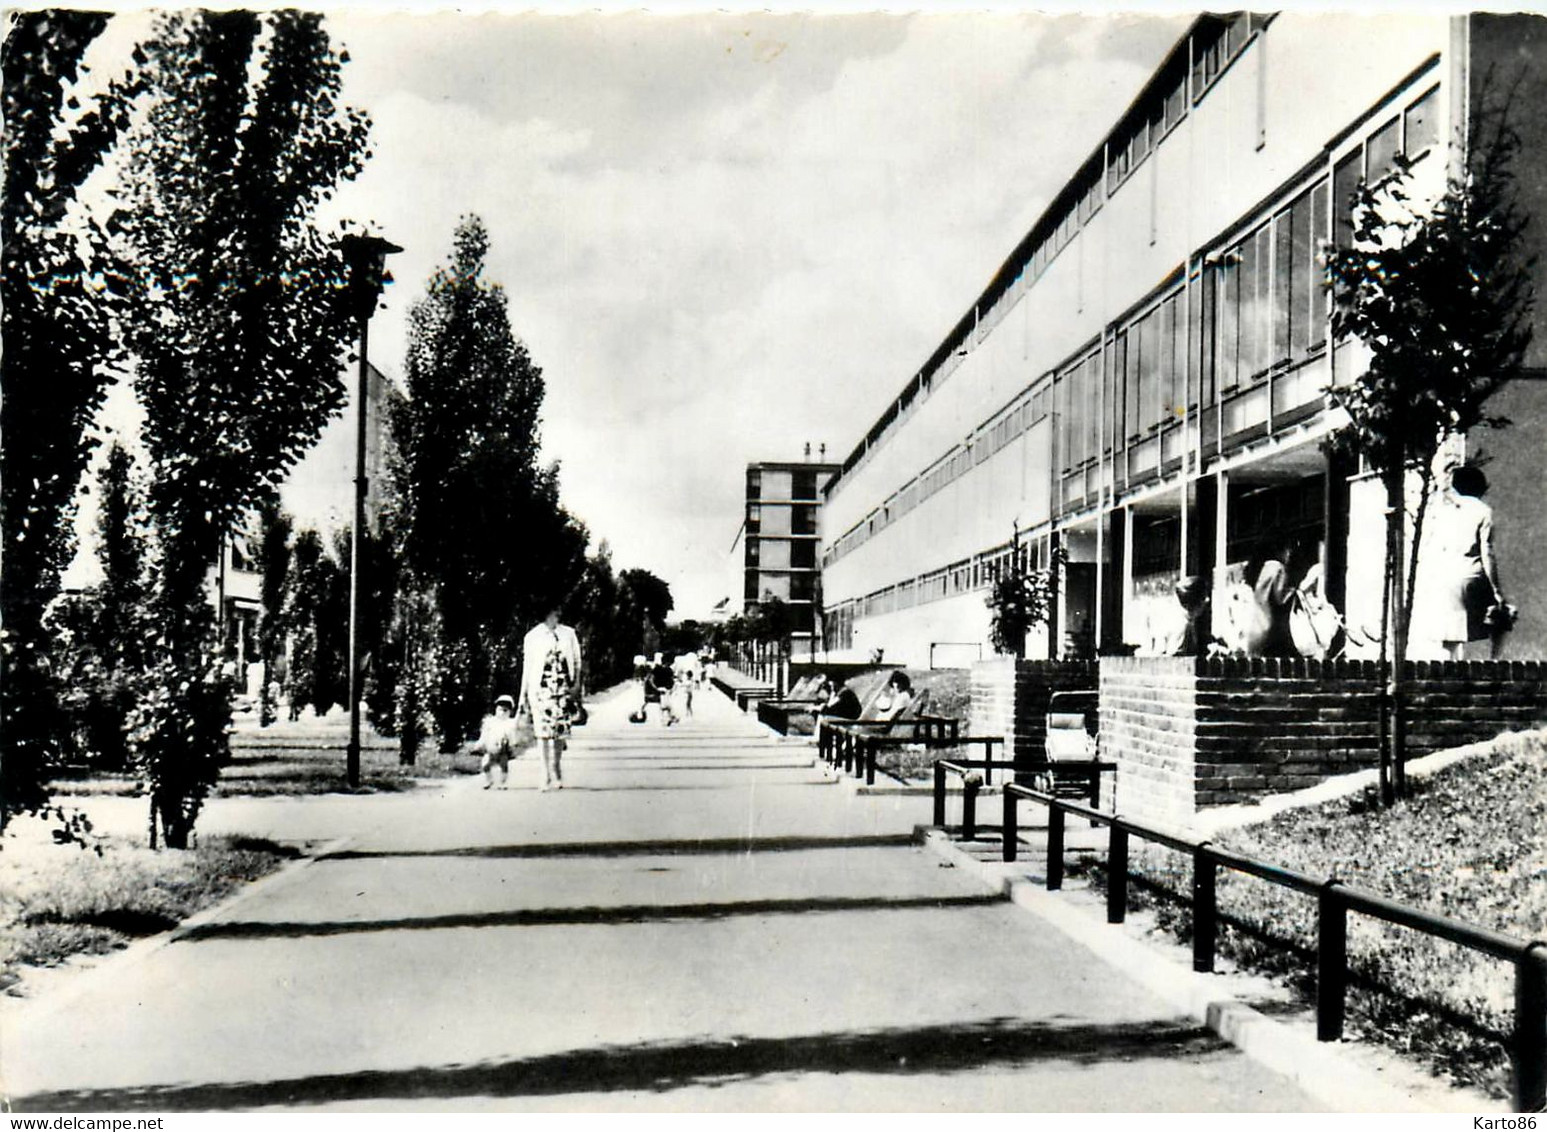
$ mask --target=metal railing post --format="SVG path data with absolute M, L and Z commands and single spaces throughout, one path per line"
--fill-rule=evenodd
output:
M 1322 886 L 1318 898 L 1317 1035 L 1319 1041 L 1337 1041 L 1343 1037 L 1346 1000 L 1347 972 L 1347 907 L 1338 891 L 1341 883 L 1333 879 Z
M 1017 798 L 1013 791 L 1006 788 L 1003 794 L 1003 822 L 1002 861 L 1007 862 L 1014 862 L 1017 858 L 1018 841 Z
M 1214 971 L 1217 927 L 1217 911 L 1216 890 L 1217 868 L 1204 842 L 1194 851 L 1193 876 L 1193 971 L 1208 973 Z
M 1514 1107 L 1516 1112 L 1529 1113 L 1547 1110 L 1547 944 L 1538 941 L 1533 943 L 1516 959 L 1515 1021 L 1512 1047 Z
M 962 840 L 971 841 L 976 839 L 976 808 L 977 786 L 968 775 L 964 780 Z
M 873 738 L 868 738 L 861 743 L 864 754 L 865 785 L 874 785 L 875 780 L 877 741 Z
M 936 761 L 934 765 L 934 797 L 933 826 L 944 829 L 946 823 L 946 770 L 941 761 Z
M 1064 849 L 1065 813 L 1057 804 L 1053 803 L 1048 806 L 1047 859 L 1047 890 L 1061 890 L 1064 871 Z
M 1128 832 L 1114 822 L 1110 828 L 1107 899 L 1107 923 L 1121 924 L 1125 920 L 1128 874 Z

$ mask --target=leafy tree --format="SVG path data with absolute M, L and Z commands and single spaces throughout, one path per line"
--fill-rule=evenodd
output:
M 184 847 L 206 794 L 226 756 L 230 693 L 211 645 L 205 577 L 224 532 L 271 493 L 345 399 L 340 370 L 353 327 L 342 255 L 312 219 L 318 205 L 361 167 L 367 128 L 363 115 L 339 106 L 341 55 L 334 50 L 317 14 L 277 11 L 194 11 L 161 16 L 142 71 L 152 99 L 144 121 L 133 137 L 121 207 L 109 222 L 126 244 L 134 281 L 125 300 L 125 330 L 137 363 L 136 390 L 146 412 L 144 438 L 154 469 L 148 497 L 162 546 L 153 608 L 155 663 L 131 740 L 150 783 L 153 819 L 160 817 L 169 847 Z
M 295 538 L 283 604 L 283 624 L 290 637 L 291 649 L 286 686 L 292 720 L 299 718 L 302 707 L 310 705 L 319 716 L 347 697 L 347 574 L 327 553 L 319 533 L 307 528 Z
M 997 653 L 1018 657 L 1024 656 L 1027 636 L 1033 628 L 1047 622 L 1058 587 L 1059 572 L 1065 560 L 1063 547 L 1056 547 L 1048 568 L 1036 569 L 1031 567 L 1017 532 L 1012 544 L 1014 548 L 1007 564 L 995 579 L 985 600 L 991 612 L 990 643 Z
M 87 592 L 65 595 L 50 605 L 43 626 L 54 639 L 52 658 L 60 682 L 59 701 L 67 721 L 66 736 L 61 748 L 62 758 L 106 770 L 121 770 L 126 764 L 125 727 L 133 702 L 135 681 L 144 662 L 142 639 L 146 530 L 130 455 L 116 443 L 109 451 L 98 477 L 99 500 L 97 557 L 103 572 L 103 581 Z
M 292 517 L 282 509 L 277 496 L 272 496 L 260 505 L 257 568 L 261 576 L 261 618 L 258 629 L 258 649 L 263 674 L 260 701 L 260 725 L 265 727 L 276 721 L 277 707 L 271 688 L 276 682 L 276 671 L 282 658 L 286 639 L 284 612 L 285 589 L 292 558 L 290 542 L 293 526 Z
M 408 397 L 395 407 L 392 422 L 396 445 L 391 522 L 405 573 L 402 594 L 418 593 L 434 616 L 414 618 L 421 631 L 433 634 L 415 648 L 442 746 L 451 749 L 474 732 L 494 693 L 516 687 L 520 636 L 549 607 L 562 603 L 584 571 L 585 532 L 559 506 L 557 467 L 539 467 L 539 414 L 544 388 L 541 372 L 511 328 L 504 289 L 484 276 L 490 238 L 480 219 L 468 217 L 456 228 L 450 260 L 431 275 L 425 296 L 412 307 L 406 370 Z
M 1386 801 L 1404 792 L 1405 728 L 1402 682 L 1419 548 L 1435 473 L 1436 456 L 1447 439 L 1482 424 L 1508 423 L 1485 416 L 1486 402 L 1499 385 L 1518 372 L 1531 339 L 1532 261 L 1521 242 L 1528 220 L 1517 202 L 1513 164 L 1521 145 L 1503 110 L 1486 108 L 1474 116 L 1466 164 L 1431 208 L 1414 199 L 1411 167 L 1400 158 L 1393 173 L 1355 193 L 1353 246 L 1328 249 L 1326 270 L 1334 304 L 1332 325 L 1337 338 L 1357 337 L 1369 349 L 1369 369 L 1350 384 L 1329 389 L 1329 397 L 1350 419 L 1332 442 L 1346 453 L 1362 457 L 1380 476 L 1387 498 L 1387 537 L 1381 659 L 1391 658 L 1389 744 L 1382 749 L 1382 791 Z M 1405 548 L 1405 488 L 1410 473 L 1419 481 L 1411 551 Z
M 569 619 L 580 639 L 584 655 L 583 670 L 590 689 L 596 689 L 627 677 L 632 667 L 631 639 L 617 619 L 619 592 L 618 581 L 613 571 L 610 548 L 605 539 L 587 559 L 578 584 L 571 597 Z
M 46 769 L 59 756 L 64 724 L 58 710 L 60 689 L 51 667 L 43 612 L 60 591 L 60 576 L 73 554 L 74 497 L 95 444 L 87 428 L 103 400 L 115 351 L 102 292 L 101 242 L 97 231 L 71 222 L 80 187 L 108 153 L 125 123 L 134 90 L 131 82 L 112 83 L 82 115 L 70 118 L 79 103 L 70 92 L 82 70 L 82 58 L 109 22 L 105 13 L 53 9 L 10 13 L 3 46 L 4 190 L 0 198 L 0 410 L 0 551 L 5 563 L 0 612 L 0 830 L 17 813 L 37 810 L 47 802 Z

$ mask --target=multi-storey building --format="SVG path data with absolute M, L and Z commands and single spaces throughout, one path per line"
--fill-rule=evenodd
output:
M 839 465 L 809 461 L 792 463 L 764 462 L 748 464 L 746 471 L 745 513 L 739 538 L 743 565 L 743 609 L 749 609 L 772 597 L 789 604 L 797 637 L 809 639 L 814 632 L 820 589 L 818 559 L 819 523 L 822 504 L 821 488 Z
M 1369 474 L 1328 457 L 1321 442 L 1338 424 L 1323 391 L 1363 372 L 1362 346 L 1331 342 L 1320 245 L 1349 239 L 1353 189 L 1409 159 L 1419 193 L 1436 194 L 1465 167 L 1473 110 L 1508 98 L 1522 143 L 1518 187 L 1535 247 L 1547 249 L 1547 80 L 1547 20 L 1534 16 L 1417 14 L 1358 16 L 1284 12 L 1198 17 L 1115 123 L 1081 123 L 1097 145 L 971 306 L 852 451 L 826 490 L 822 563 L 828 646 L 835 654 L 923 663 L 936 642 L 988 639 L 987 587 L 1012 553 L 1043 564 L 1059 546 L 1068 557 L 1052 625 L 1028 644 L 1033 656 L 1130 647 L 1161 652 L 1182 616 L 1173 587 L 1183 574 L 1208 577 L 1216 616 L 1237 596 L 1243 563 L 1267 539 L 1292 535 L 1321 560 L 1327 593 L 1355 627 L 1380 620 L 1383 492 Z M 1538 268 L 1536 334 L 1526 375 L 1501 389 L 1494 405 L 1515 422 L 1509 430 L 1476 430 L 1459 447 L 1486 464 L 1504 587 L 1523 609 L 1508 655 L 1537 655 L 1547 644 L 1547 561 L 1539 484 L 1547 445 L 1547 285 Z M 1438 647 L 1423 640 L 1421 608 L 1413 654 Z

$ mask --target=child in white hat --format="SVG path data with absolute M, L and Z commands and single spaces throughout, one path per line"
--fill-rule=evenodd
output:
M 517 753 L 519 738 L 514 699 L 508 695 L 501 695 L 496 700 L 494 714 L 484 717 L 476 747 L 482 754 L 481 769 L 485 779 L 484 789 L 490 789 L 494 784 L 494 768 L 499 767 L 499 788 L 504 789 L 507 785 L 509 760 Z

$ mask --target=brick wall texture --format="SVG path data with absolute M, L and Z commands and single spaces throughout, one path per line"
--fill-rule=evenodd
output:
M 1378 670 L 1375 662 L 1212 658 L 1103 658 L 1100 662 L 1101 757 L 1117 762 L 1117 807 L 1132 817 L 1186 819 L 1199 807 L 1232 804 L 1313 785 L 1330 776 L 1379 764 Z M 1537 662 L 1410 662 L 1406 667 L 1409 758 L 1547 723 L 1547 665 Z
M 1098 669 L 1096 661 L 1050 661 L 997 657 L 975 663 L 971 672 L 971 704 L 968 716 L 968 731 L 972 734 L 1005 736 L 1007 753 L 1018 761 L 1034 761 L 1045 757 L 1046 717 L 1050 695 L 1056 691 L 1095 690 L 1098 685 Z

